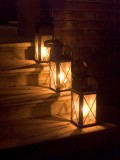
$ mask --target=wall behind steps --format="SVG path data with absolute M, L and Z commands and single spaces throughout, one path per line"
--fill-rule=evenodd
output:
M 49 21 L 50 15 L 50 4 L 49 0 L 17 0 L 17 6 L 18 22 L 18 31 L 20 35 L 24 35 L 32 37 L 34 37 L 34 35 L 36 31 L 37 29 L 38 31 L 38 24 L 39 26 L 45 24 L 47 25 L 49 23 L 45 23 Z M 45 28 L 45 25 L 44 26 Z
M 18 31 L 20 35 L 33 36 L 33 35 L 35 31 L 35 23 L 37 20 L 38 17 L 39 19 L 39 12 L 37 7 L 39 7 L 38 2 L 38 0 L 17 0 L 17 7 L 18 23 Z
M 113 50 L 113 46 L 111 44 L 113 41 L 114 32 L 115 14 L 115 2 L 112 1 L 114 0 L 98 0 L 91 1 L 89 0 L 75 0 L 77 1 L 71 0 L 62 0 L 59 5 L 56 0 L 56 7 L 54 2 L 54 7 L 53 11 L 54 19 L 55 33 L 56 37 L 62 40 L 66 44 L 70 45 L 73 51 L 73 54 L 75 59 L 79 58 L 83 58 L 91 54 L 96 54 L 100 56 L 103 51 L 110 54 Z
M 54 27 L 55 37 L 62 41 L 65 44 L 70 46 L 72 50 L 73 54 L 73 60 L 81 59 L 86 61 L 88 66 L 88 71 L 91 67 L 91 71 L 98 82 L 99 95 L 98 98 L 98 107 L 99 105 L 98 111 L 99 119 L 104 121 L 110 121 L 120 123 L 119 116 L 120 109 L 119 108 L 120 103 L 118 99 L 120 95 L 119 93 L 120 85 L 119 71 L 120 55 L 119 57 L 120 47 L 120 1 L 118 0 L 62 0 L 58 6 L 57 0 L 54 0 L 53 14 L 54 16 Z

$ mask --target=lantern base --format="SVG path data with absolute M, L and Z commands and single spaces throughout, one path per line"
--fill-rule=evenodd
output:
M 36 59 L 33 60 L 37 63 L 49 63 L 49 59 L 48 61 L 44 61 L 40 59 L 36 60 Z
M 50 87 L 48 88 L 58 93 L 60 92 L 71 91 L 71 89 L 59 90 L 61 89 L 55 89 Z
M 102 124 L 97 122 L 92 124 L 82 125 L 78 124 L 71 120 L 70 122 L 74 125 L 79 128 L 85 128 L 94 126 L 98 125 Z
M 39 60 L 39 61 L 36 62 L 38 63 L 49 63 L 49 61 L 43 61 Z

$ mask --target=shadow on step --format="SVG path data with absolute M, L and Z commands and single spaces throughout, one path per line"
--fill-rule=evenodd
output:
M 27 48 L 25 51 L 25 59 L 28 60 L 34 60 L 35 58 L 35 50 L 33 45 L 32 45 L 28 47 Z
M 33 118 L 37 118 L 42 117 L 43 119 L 47 119 L 49 115 L 50 117 L 51 115 L 51 120 L 55 120 L 62 121 L 66 119 L 70 119 L 68 117 L 70 113 L 70 108 L 71 100 L 70 102 L 69 97 L 68 95 L 64 96 L 64 100 L 63 101 L 63 96 L 59 96 L 61 95 L 58 93 L 52 93 L 49 97 L 45 98 L 43 102 L 37 103 L 35 107 L 33 105 L 31 112 L 31 117 Z M 57 116 L 60 116 L 58 117 L 57 118 L 56 120 L 56 115 Z M 42 95 L 42 96 L 46 96 L 47 94 L 46 95 Z M 55 115 L 55 119 L 54 118 Z

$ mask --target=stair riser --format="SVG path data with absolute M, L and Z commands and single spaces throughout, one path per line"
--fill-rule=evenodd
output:
M 25 59 L 25 49 L 24 48 L 14 49 L 16 48 L 12 49 L 11 48 L 9 49 L 3 49 L 5 50 L 1 49 L 0 50 L 0 58 L 1 60 L 5 60 L 9 59 L 10 60 L 21 59 L 19 60 Z
M 34 74 L 34 73 L 29 74 L 25 74 L 19 73 L 21 74 L 12 75 L 6 76 L 8 75 L 2 76 L 0 76 L 0 88 L 8 87 L 21 86 L 48 86 L 49 83 L 48 74 L 41 73 L 43 74 L 38 73 Z
M 30 59 L 34 59 L 34 48 L 11 48 L 1 49 L 0 47 L 0 60 L 21 60 Z
M 3 60 L 1 59 L 6 60 L 13 60 L 18 59 L 22 60 L 29 59 L 34 59 L 35 55 L 34 57 L 34 49 L 35 51 L 34 46 L 35 45 L 30 42 L 24 42 L 22 43 L 12 43 L 4 44 L 0 44 L 0 59 Z
M 13 120 L 28 118 L 35 118 L 49 116 L 60 115 L 64 117 L 64 118 L 68 118 L 70 119 L 71 106 L 71 102 L 70 97 L 67 98 L 69 99 L 65 101 L 61 100 L 63 101 L 58 100 L 45 103 L 44 101 L 44 103 L 31 105 L 26 106 L 22 107 L 24 106 L 15 107 L 11 108 L 13 107 L 5 108 L 5 107 L 0 110 L 0 121 Z

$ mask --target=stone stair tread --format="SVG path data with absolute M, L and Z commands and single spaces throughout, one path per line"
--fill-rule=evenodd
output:
M 1 139 L 0 149 L 6 148 L 10 148 L 18 146 L 21 146 L 27 144 L 31 144 L 37 142 L 42 142 L 48 140 L 52 140 L 58 138 L 63 138 L 68 136 L 77 128 L 68 121 L 63 120 L 58 117 L 61 121 L 58 120 L 57 117 L 56 118 L 57 120 L 53 120 L 48 118 L 43 120 L 41 119 L 34 119 L 30 120 L 26 119 L 25 121 L 21 121 L 14 123 L 11 122 L 11 126 L 10 128 L 6 125 L 5 125 L 7 129 L 4 130 L 4 134 L 3 136 L 2 128 L 6 128 L 4 127 L 0 127 L 1 132 L 0 141 Z M 21 140 L 18 144 L 17 139 L 18 138 L 22 139 Z M 23 129 L 22 131 L 23 127 L 24 128 L 24 132 L 23 133 Z M 11 131 L 13 128 L 13 132 Z M 13 135 L 14 132 L 15 137 Z M 8 138 L 6 137 L 10 137 L 11 138 Z M 34 128 L 33 126 L 34 123 Z M 65 137 L 64 135 L 65 132 Z M 17 138 L 15 138 L 16 136 Z M 6 140 L 4 139 L 6 138 Z M 10 122 L 9 123 L 10 125 Z
M 23 86 L 30 85 L 34 86 L 44 85 L 48 83 L 49 69 L 48 63 L 46 64 L 37 63 L 33 60 L 17 60 L 12 63 L 14 61 L 10 60 L 8 62 L 6 61 L 0 61 L 1 62 L 0 65 L 0 88 L 8 87 Z
M 35 65 L 37 63 L 33 60 L 4 60 L 6 61 L 0 60 L 0 70 L 5 70 L 17 68 L 23 67 L 27 67 L 31 65 Z
M 49 67 L 49 63 L 44 64 L 42 63 L 37 63 L 34 59 L 34 42 L 30 41 L 28 42 L 22 41 L 24 42 L 16 43 L 0 43 L 0 88 L 8 87 L 23 86 L 29 85 L 36 86 L 36 85 L 39 86 L 44 84 L 44 85 L 48 83 Z
M 25 75 L 32 73 L 33 74 L 38 73 L 44 69 L 40 68 L 34 68 L 36 67 L 32 68 L 33 67 L 29 68 L 19 69 L 21 68 L 17 69 L 10 70 L 0 71 L 0 77 L 3 76 L 9 76 L 20 75 L 20 74 L 24 75 L 27 74 Z
M 28 47 L 32 46 L 32 43 L 30 42 L 10 42 L 6 43 L 0 43 L 0 48 L 3 47 L 1 48 L 6 49 L 8 46 L 8 48 L 11 47 L 15 47 L 13 48 L 18 47 Z
M 55 92 L 47 87 L 46 88 L 44 87 L 25 86 L 17 87 L 11 87 L 1 88 L 0 91 L 0 123 L 1 121 L 29 118 L 42 117 L 46 116 L 57 115 L 61 115 L 65 117 L 66 117 L 70 114 L 71 96 L 71 92 L 69 91 L 58 93 Z
M 43 103 L 43 102 L 48 103 L 52 101 L 58 100 L 59 101 L 64 101 L 70 99 L 70 91 L 63 92 L 59 93 L 57 93 L 48 88 L 40 87 L 27 86 L 23 87 L 15 87 L 1 88 L 0 91 L 0 108 L 6 106 L 6 107 L 10 106 L 12 107 L 28 105 Z
M 75 153 L 79 153 L 77 149 L 82 148 L 81 153 L 85 150 L 90 150 L 91 152 L 91 147 L 92 145 L 92 149 L 99 149 L 104 146 L 105 147 L 107 147 L 106 142 L 109 142 L 110 140 L 115 143 L 119 135 L 119 127 L 113 124 L 108 124 L 104 123 L 104 125 L 98 125 L 90 127 L 79 129 L 68 120 L 59 116 L 55 116 L 53 117 L 49 117 L 33 119 L 28 119 L 13 121 L 9 121 L 5 122 L 0 125 L 0 133 L 1 131 L 0 138 L 0 149 L 7 149 L 14 148 L 15 150 L 11 150 L 13 154 L 13 155 L 17 152 L 18 152 L 17 156 L 16 160 L 17 159 L 19 154 L 23 152 L 20 151 L 24 151 L 25 153 L 25 157 L 28 153 L 31 156 L 30 152 L 34 150 L 32 153 L 37 153 L 36 151 L 39 151 L 38 152 L 37 156 L 40 154 L 44 157 L 47 152 L 49 155 L 47 159 L 51 159 L 50 156 L 51 155 L 55 154 L 60 155 L 64 153 L 65 156 L 66 152 L 66 143 L 69 150 L 67 150 L 67 154 L 74 151 Z M 74 146 L 76 145 L 69 145 L 72 144 L 76 144 L 77 142 L 77 147 Z M 27 146 L 31 144 L 31 148 Z M 47 142 L 46 145 L 42 142 Z M 24 148 L 18 148 L 21 147 L 24 146 Z M 4 155 L 5 157 L 5 151 L 4 153 L 3 151 Z M 114 135 L 116 134 L 117 138 Z M 33 144 L 37 144 L 38 145 L 33 145 Z M 95 139 L 95 141 L 92 140 Z M 17 150 L 16 149 L 18 146 Z

